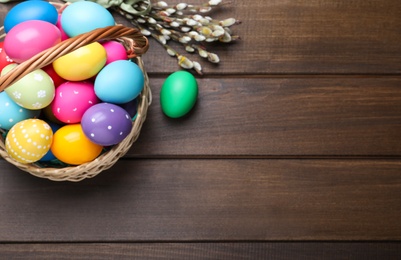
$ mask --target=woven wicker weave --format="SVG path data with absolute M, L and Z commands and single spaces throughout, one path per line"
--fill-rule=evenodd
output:
M 16 161 L 7 154 L 5 147 L 5 140 L 0 136 L 0 155 L 6 160 L 20 169 L 38 177 L 45 178 L 56 181 L 80 181 L 84 179 L 93 177 L 114 165 L 130 148 L 137 139 L 140 133 L 141 128 L 146 118 L 147 111 L 152 99 L 148 76 L 144 68 L 143 61 L 140 56 L 146 52 L 148 48 L 148 43 L 147 38 L 142 35 L 138 29 L 118 25 L 108 27 L 94 30 L 90 32 L 63 41 L 57 45 L 42 52 L 36 55 L 30 59 L 20 64 L 14 69 L 0 78 L 0 91 L 2 91 L 20 78 L 36 69 L 44 67 L 50 64 L 58 58 L 90 43 L 103 40 L 118 40 L 126 47 L 128 56 L 136 62 L 143 72 L 145 79 L 144 88 L 140 95 L 136 118 L 133 122 L 133 127 L 129 135 L 121 142 L 102 154 L 97 158 L 90 162 L 76 166 L 71 166 L 60 168 L 51 168 L 40 166 L 34 163 L 28 164 L 23 164 Z

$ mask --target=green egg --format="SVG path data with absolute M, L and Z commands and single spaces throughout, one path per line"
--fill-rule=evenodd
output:
M 186 71 L 176 71 L 168 76 L 162 86 L 160 94 L 160 102 L 163 113 L 167 116 L 173 118 L 178 118 L 183 116 L 190 112 L 196 102 L 198 94 L 198 85 L 196 80 L 194 76 L 190 73 Z
M 49 105 L 52 101 L 54 97 L 55 93 L 55 87 L 52 79 L 47 73 L 40 69 L 36 69 L 23 77 L 5 89 L 5 91 L 9 96 L 12 100 L 20 106 L 27 109 L 34 110 L 38 110 L 44 108 Z M 17 66 L 17 64 L 8 64 L 1 72 L 1 77 L 7 73 Z

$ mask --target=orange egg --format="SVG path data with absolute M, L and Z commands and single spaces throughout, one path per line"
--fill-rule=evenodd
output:
M 85 135 L 80 124 L 72 124 L 70 125 L 66 125 L 57 130 L 53 137 L 53 142 L 51 148 L 52 152 L 56 158 L 65 163 L 73 165 L 79 165 L 94 160 L 102 151 L 103 147 L 90 141 Z

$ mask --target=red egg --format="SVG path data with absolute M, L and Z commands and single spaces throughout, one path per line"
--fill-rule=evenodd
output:
M 63 83 L 67 81 L 66 80 L 59 76 L 55 71 L 52 65 L 53 64 L 51 64 L 42 68 L 52 79 L 54 83 L 55 87 L 57 87 Z
M 4 42 L 0 42 L 0 73 L 3 68 L 12 63 L 15 63 L 6 53 L 3 46 L 4 46 Z

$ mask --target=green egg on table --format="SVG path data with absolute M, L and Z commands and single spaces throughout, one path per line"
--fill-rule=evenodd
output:
M 160 102 L 163 113 L 167 116 L 173 118 L 178 118 L 183 116 L 190 112 L 194 106 L 196 102 L 198 94 L 198 85 L 196 80 L 194 76 L 190 73 L 186 71 L 176 71 L 168 76 L 162 86 L 160 94 Z

